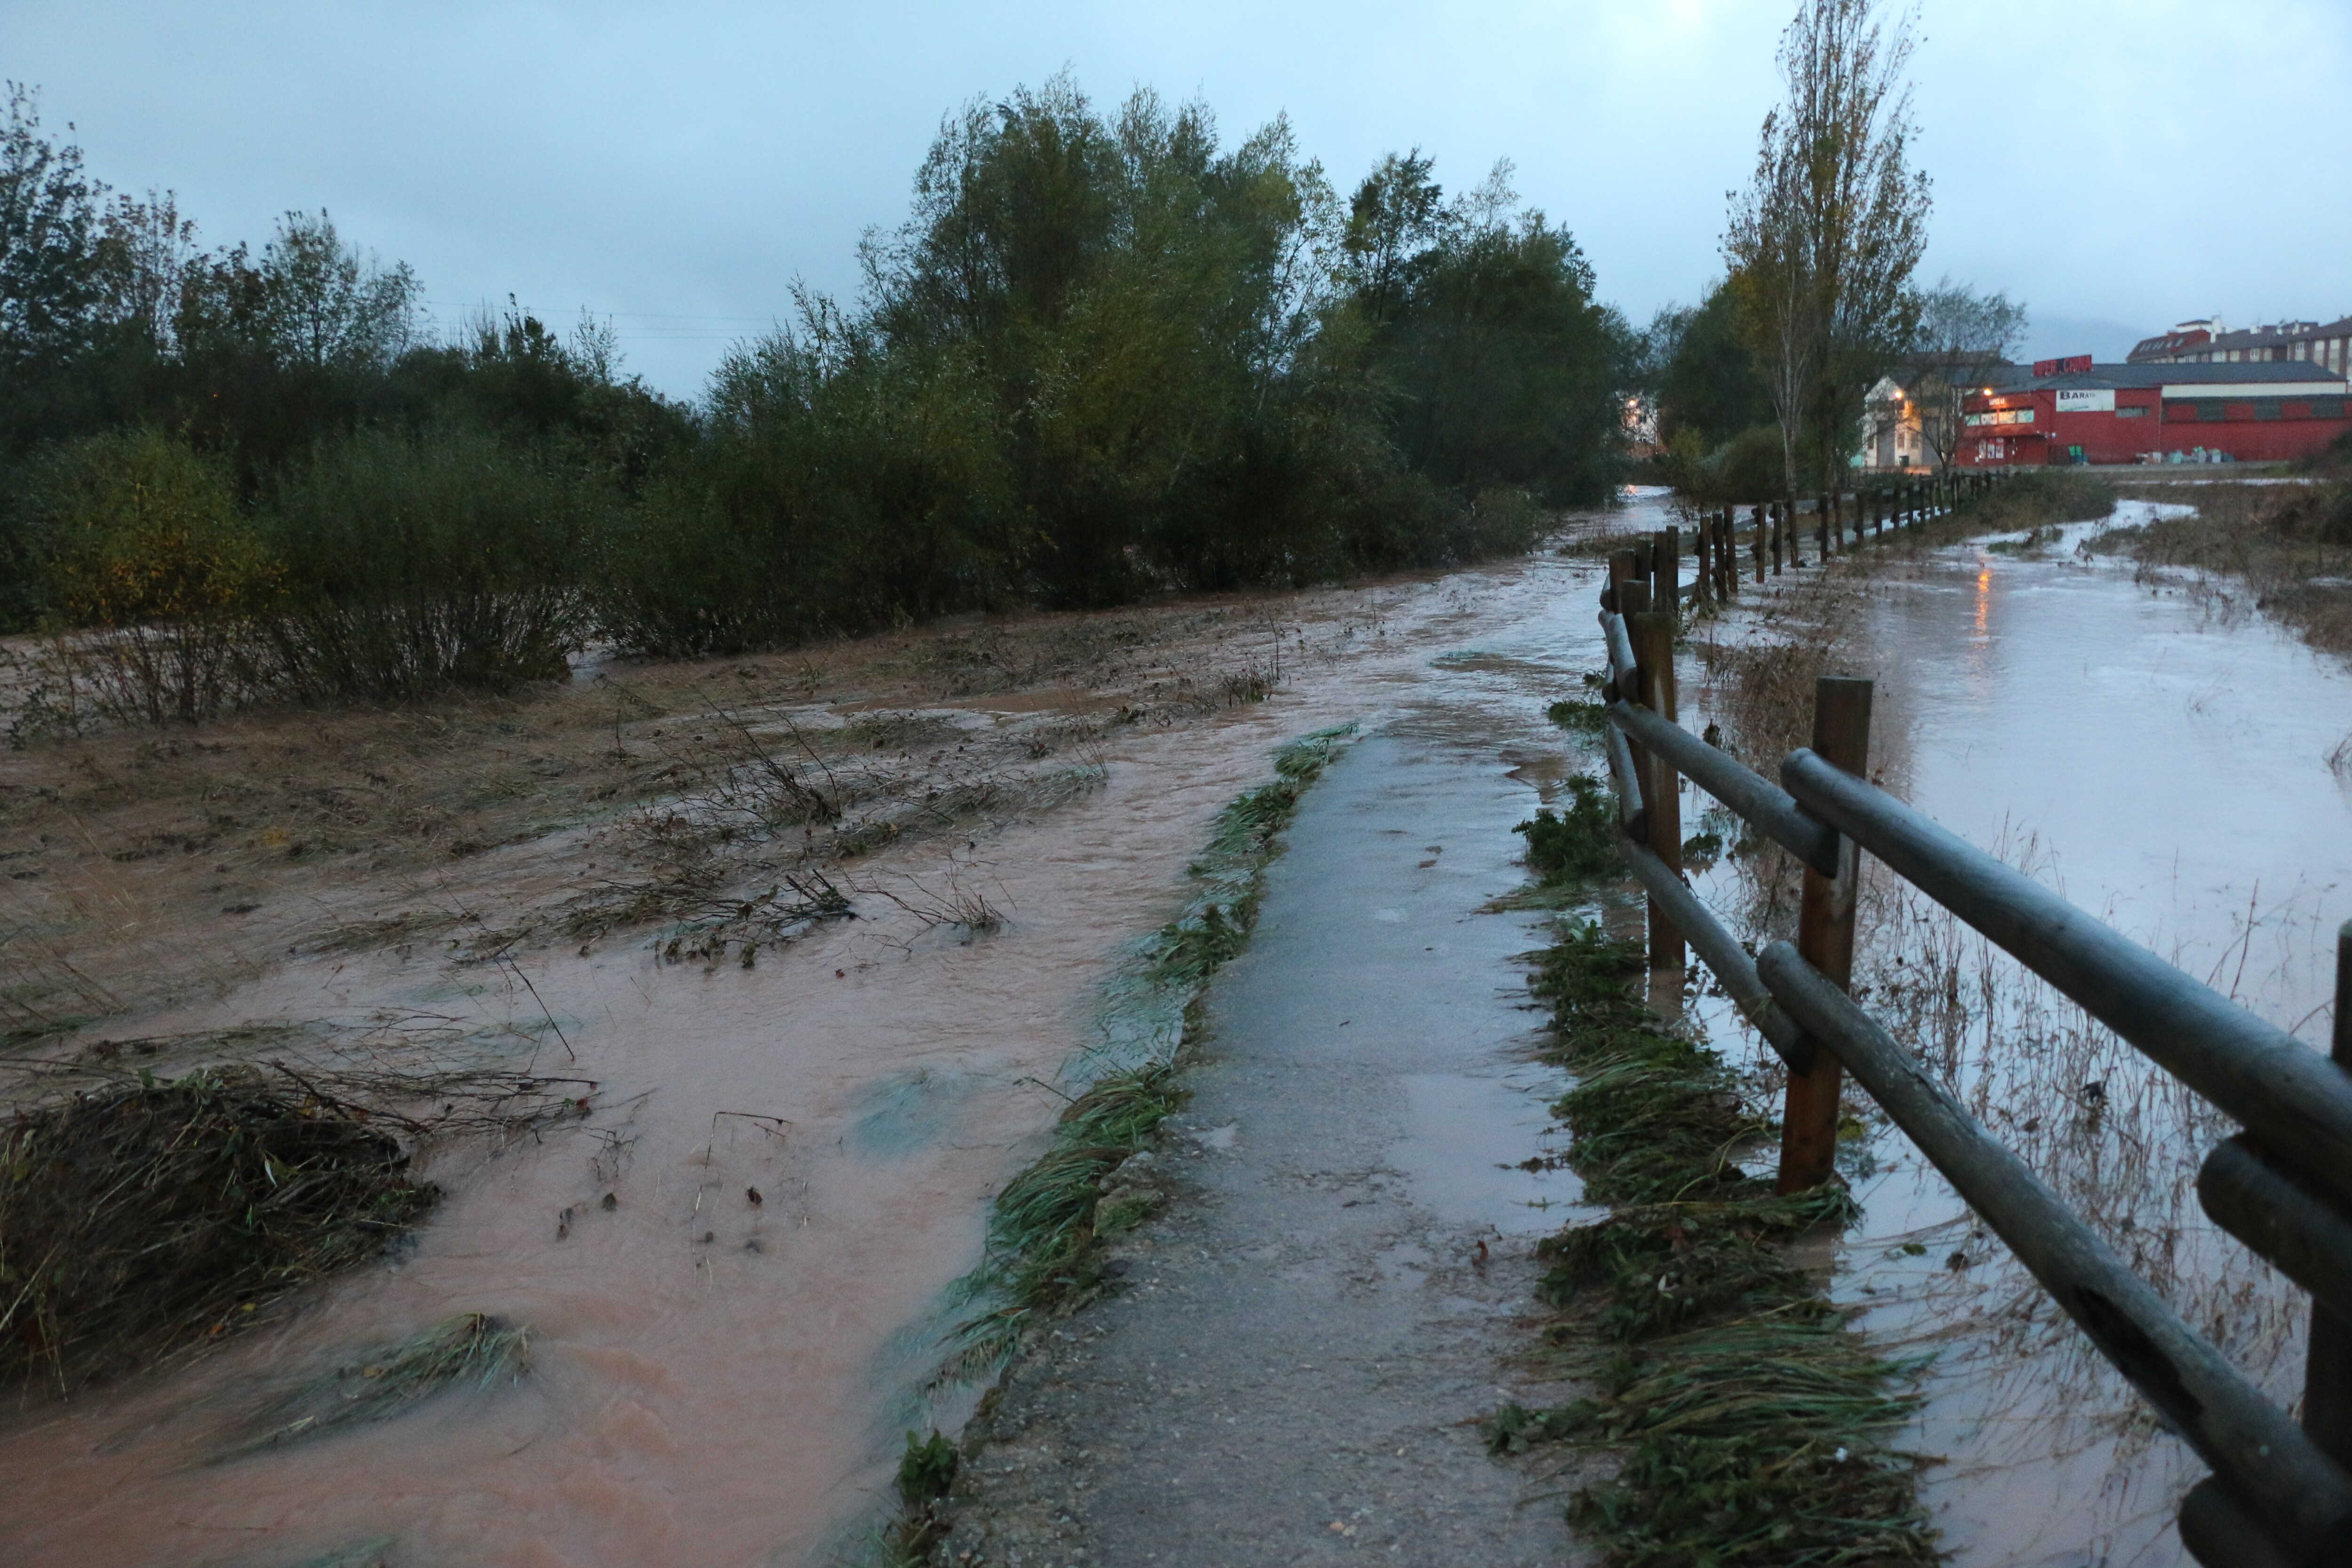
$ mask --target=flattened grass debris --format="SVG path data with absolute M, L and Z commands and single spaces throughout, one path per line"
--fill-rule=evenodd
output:
M 1576 1493 L 1568 1516 L 1615 1568 L 1832 1568 L 1937 1563 L 1936 1535 L 1916 1497 L 1916 1458 L 1891 1446 L 1918 1404 L 1908 1386 L 1925 1363 L 1879 1357 L 1779 1248 L 1800 1233 L 1853 1223 L 1859 1210 L 1837 1186 L 1781 1197 L 1740 1167 L 1738 1155 L 1770 1131 L 1720 1057 L 1658 1020 L 1633 993 L 1644 965 L 1641 942 L 1612 941 L 1590 921 L 1569 924 L 1541 957 L 1532 989 L 1555 1010 L 1556 1056 L 1579 1077 L 1554 1110 L 1574 1134 L 1570 1157 L 1593 1199 L 1615 1205 L 1607 1218 L 1570 1228 L 1543 1243 L 1545 1296 L 1569 1311 L 1546 1336 L 1558 1344 L 1593 1340 L 1620 1347 L 1584 1370 L 1599 1382 L 1599 1396 L 1543 1412 L 1508 1404 L 1486 1423 L 1488 1444 L 1498 1453 L 1563 1440 L 1620 1454 L 1618 1472 Z
M 498 1070 L 299 1068 L 275 1061 L 201 1065 L 175 1078 L 94 1063 L 17 1062 L 9 1119 L 0 1122 L 0 1384 L 44 1375 L 64 1393 L 260 1321 L 270 1304 L 319 1277 L 367 1260 L 415 1226 L 440 1194 L 410 1173 L 411 1149 L 425 1136 L 512 1136 L 587 1115 L 595 1084 Z
M 250 1424 L 259 1429 L 221 1456 L 227 1458 L 310 1438 L 344 1426 L 391 1418 L 436 1393 L 465 1384 L 483 1389 L 502 1379 L 517 1380 L 529 1369 L 530 1332 L 481 1312 L 457 1314 L 408 1340 L 370 1351 L 273 1402 Z
M 368 1258 L 411 1226 L 437 1199 L 437 1189 L 412 1178 L 402 1145 L 362 1110 L 249 1068 L 224 1067 L 163 1081 L 145 1070 L 59 1101 L 21 1109 L 0 1131 L 0 1381 L 45 1371 L 63 1390 L 190 1341 L 221 1335 L 247 1321 L 262 1303 L 302 1281 Z

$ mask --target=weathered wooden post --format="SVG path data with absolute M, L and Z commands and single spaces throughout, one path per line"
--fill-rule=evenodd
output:
M 1626 617 L 1641 689 L 1634 700 L 1672 722 L 1677 718 L 1673 659 L 1675 628 L 1673 616 L 1662 610 Z M 1650 850 L 1679 876 L 1681 843 L 1678 776 L 1666 759 L 1652 754 L 1645 757 L 1641 778 Z M 1649 969 L 1653 972 L 1683 970 L 1686 963 L 1684 937 L 1653 897 L 1647 906 Z
M 1751 517 L 1754 531 L 1753 551 L 1755 579 L 1759 585 L 1764 583 L 1766 575 L 1767 532 L 1766 510 L 1762 505 L 1751 507 Z
M 2352 1322 L 2315 1300 L 2311 1318 L 2302 1425 L 2316 1445 L 2340 1465 L 2352 1468 Z M 2352 1072 L 2352 921 L 2339 927 L 2331 1056 L 2338 1067 Z
M 1816 1050 L 1810 1072 L 1789 1074 L 1777 1191 L 1785 1194 L 1809 1190 L 1832 1178 L 1838 1137 L 1842 1068 L 1830 1052 Z M 1827 878 L 1808 866 L 1804 871 L 1797 945 L 1801 956 L 1841 990 L 1850 989 L 1860 852 L 1850 839 L 1839 838 L 1838 875 Z M 1811 750 L 1831 764 L 1857 776 L 1865 776 L 1873 682 L 1859 678 L 1824 677 L 1818 680 Z
M 1816 531 L 1820 559 L 1825 563 L 1832 553 L 1837 542 L 1834 535 L 1832 500 L 1829 494 L 1825 492 L 1817 497 Z
M 1713 602 L 1717 596 L 1717 585 L 1714 573 L 1713 553 L 1714 514 L 1706 511 L 1694 517 L 1693 547 L 1695 560 L 1691 595 L 1694 609 Z
M 1737 543 L 1734 509 L 1727 506 L 1720 510 L 1717 521 L 1718 532 L 1718 558 L 1724 601 L 1727 603 L 1738 598 L 1740 567 L 1737 556 Z
M 1638 581 L 1634 568 L 1634 554 L 1630 549 L 1612 552 L 1608 560 L 1609 576 L 1602 595 L 1602 609 L 1622 614 L 1622 595 L 1626 584 Z
M 1681 608 L 1679 526 L 1670 524 L 1656 534 L 1654 543 L 1654 607 L 1678 621 Z

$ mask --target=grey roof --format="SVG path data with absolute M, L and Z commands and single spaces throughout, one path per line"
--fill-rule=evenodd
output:
M 2186 384 L 2306 383 L 2317 380 L 2340 381 L 2344 378 L 2308 361 L 2163 363 L 2098 363 L 2086 372 L 2036 377 L 2029 366 L 2012 366 L 1990 372 L 1985 384 L 2000 391 L 2091 388 L 2147 388 Z

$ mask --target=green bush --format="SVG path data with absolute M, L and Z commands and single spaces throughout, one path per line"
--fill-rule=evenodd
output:
M 1616 847 L 1619 836 L 1618 812 L 1612 794 L 1591 774 L 1577 774 L 1566 781 L 1570 794 L 1563 814 L 1541 807 L 1533 819 L 1516 826 L 1514 832 L 1527 837 L 1527 864 L 1548 882 L 1569 881 L 1605 874 L 1617 868 L 1621 863 Z
M 265 532 L 286 573 L 284 601 L 269 629 L 280 679 L 290 692 L 310 697 L 401 698 L 453 687 L 502 688 L 519 681 L 562 678 L 587 627 L 585 605 L 577 584 L 583 552 L 612 502 L 594 483 L 478 433 L 444 428 L 416 437 L 368 430 L 318 447 L 309 464 L 280 483 L 264 513 Z
M 46 658 L 44 703 L 72 720 L 85 704 L 117 722 L 159 723 L 201 720 L 247 695 L 260 677 L 255 656 L 252 617 L 277 595 L 280 568 L 237 508 L 225 469 L 161 431 L 144 430 L 69 442 L 35 468 L 27 489 L 25 555 L 35 568 L 52 639 Z
M 1696 500 L 1709 504 L 1754 505 L 1781 497 L 1785 485 L 1781 435 L 1778 425 L 1753 426 L 1708 455 L 1697 467 Z

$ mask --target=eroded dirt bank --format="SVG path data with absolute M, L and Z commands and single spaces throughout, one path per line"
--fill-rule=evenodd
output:
M 1496 626 L 1584 616 L 1586 564 L 1549 557 L 1368 589 L 883 638 L 794 659 L 587 674 L 567 692 L 401 713 L 256 717 L 186 735 L 94 737 L 9 755 L 8 1021 L 23 1039 L 88 1016 L 67 1038 L 19 1048 L 135 1054 L 165 1073 L 231 1049 L 222 1030 L 285 1026 L 324 1052 L 438 1052 L 595 1082 L 587 1120 L 534 1142 L 428 1150 L 446 1202 L 408 1248 L 205 1356 L 60 1404 L 27 1390 L 0 1429 L 0 1560 L 50 1563 L 289 1563 L 312 1560 L 595 1564 L 787 1563 L 852 1547 L 883 1504 L 898 1432 L 919 1420 L 952 1283 L 978 1260 L 985 1201 L 1027 1158 L 1061 1104 L 1049 1082 L 1101 1029 L 1102 984 L 1128 946 L 1163 921 L 1204 826 L 1290 736 L 1339 721 L 1379 721 L 1441 676 L 1461 695 L 1499 677 L 1441 656 Z M 464 1311 L 489 1311 L 533 1334 L 533 1370 L 516 1385 L 448 1394 L 373 1426 L 222 1461 L 225 1436 L 274 1391 Z M 803 920 L 778 887 L 826 876 L 860 918 Z

